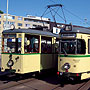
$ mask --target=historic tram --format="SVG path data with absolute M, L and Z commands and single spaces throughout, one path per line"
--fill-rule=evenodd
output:
M 12 30 L 7 30 L 3 31 L 2 36 L 2 52 L 1 57 L 2 55 L 1 64 L 1 71 L 12 71 L 19 74 L 23 74 L 33 72 L 39 72 L 43 70 L 51 69 L 55 69 L 57 66 L 56 60 L 57 60 L 56 58 L 58 57 L 57 54 L 54 54 L 57 52 L 57 48 L 55 48 L 55 43 L 58 42 L 58 37 L 59 39 L 58 35 L 56 35 L 50 32 L 30 29 L 14 29 Z
M 85 79 L 90 78 L 90 29 L 88 28 L 82 27 L 78 27 L 70 25 L 66 25 L 61 31 L 60 36 L 60 52 L 58 56 L 58 70 L 57 75 L 58 73 L 59 77 L 68 77 L 70 79 L 75 80 L 79 79 L 81 80 Z

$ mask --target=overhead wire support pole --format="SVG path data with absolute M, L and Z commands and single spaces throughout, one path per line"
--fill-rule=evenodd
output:
M 8 20 L 8 0 L 7 1 L 7 9 L 6 20 L 6 28 L 7 30 Z

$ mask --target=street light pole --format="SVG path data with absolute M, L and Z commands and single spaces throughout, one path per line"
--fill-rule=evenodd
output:
M 6 28 L 7 30 L 8 22 L 8 0 L 7 1 L 7 10 L 6 21 Z

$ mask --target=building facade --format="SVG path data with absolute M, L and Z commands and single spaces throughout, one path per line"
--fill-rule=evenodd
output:
M 34 28 L 38 26 L 44 26 L 47 27 L 48 29 L 50 29 L 50 24 L 49 23 L 50 23 L 50 19 L 49 18 L 44 18 L 42 17 L 42 18 L 41 17 L 37 17 L 37 16 L 30 16 L 30 15 L 27 15 L 26 17 L 23 17 L 23 16 L 8 15 L 8 22 L 6 26 L 6 18 L 7 18 L 7 15 L 6 14 L 0 14 L 0 49 L 1 49 L 1 35 L 3 30 L 10 29 L 11 28 L 11 25 L 14 25 L 16 29 L 19 29 L 19 28 L 25 28 L 25 29 L 28 29 L 28 28 Z M 1 50 L 0 50 L 0 53 L 1 53 Z M 7 27 L 6 27 L 7 26 Z
M 14 25 L 16 29 L 21 28 L 34 28 L 38 26 L 43 26 L 43 25 L 47 27 L 49 29 L 50 28 L 49 24 L 50 20 L 49 18 L 44 18 L 33 16 L 27 15 L 27 17 L 18 16 L 12 15 L 8 15 L 8 21 L 7 28 L 10 28 L 10 25 L 14 24 L 12 25 Z M 0 14 L 0 26 L 1 32 L 6 29 L 6 16 L 7 18 L 6 14 Z

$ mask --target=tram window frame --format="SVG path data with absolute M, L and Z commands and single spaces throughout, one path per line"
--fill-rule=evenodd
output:
M 88 54 L 90 54 L 90 39 L 88 39 Z
M 44 52 L 45 54 L 51 54 L 52 53 L 52 37 L 45 37 L 43 36 L 41 37 L 41 52 L 43 54 Z M 48 44 L 48 42 L 50 43 Z M 43 41 L 44 41 L 44 42 Z M 43 43 L 42 42 L 43 42 Z M 50 46 L 49 46 L 50 45 Z
M 86 44 L 84 39 L 75 39 L 74 42 L 76 43 L 75 52 L 74 54 L 85 54 L 86 52 Z M 60 49 L 60 52 L 62 55 L 61 50 L 62 46 L 61 45 L 62 42 L 66 42 L 64 41 L 66 40 L 68 42 L 67 40 L 69 39 L 66 39 L 60 41 L 60 47 L 59 45 Z M 81 46 L 79 46 L 79 43 L 80 43 Z M 71 54 L 69 53 L 65 52 L 68 54 Z M 78 48 L 82 47 L 81 48 L 81 49 Z M 71 42 L 72 42 L 72 41 L 71 40 Z M 79 41 L 80 41 L 81 42 L 79 42 Z M 83 46 L 84 46 L 84 47 L 83 48 Z M 73 54 L 73 53 L 72 52 L 72 54 Z
M 16 38 L 16 34 L 3 34 L 2 43 L 2 52 L 5 53 L 21 53 L 21 42 L 18 42 L 18 38 Z
M 26 46 L 25 41 L 25 39 L 24 42 L 24 53 L 39 53 L 40 43 L 40 36 L 36 35 L 26 34 L 25 33 L 25 38 L 26 36 L 27 35 L 27 40 L 26 41 L 29 40 L 30 42 L 30 44 Z M 33 39 L 34 37 L 34 41 L 36 38 L 38 41 L 37 46 L 36 43 L 32 41 Z M 35 47 L 39 46 L 38 47 L 38 48 Z M 33 44 L 32 45 L 32 43 L 33 43 Z
M 84 54 L 86 53 L 86 44 L 84 39 L 77 39 L 78 41 L 77 40 L 77 54 Z M 78 51 L 79 49 L 80 50 L 79 48 L 78 50 L 78 45 L 79 45 L 78 42 L 80 40 L 81 40 L 81 44 L 81 51 L 78 53 Z M 83 48 L 83 46 L 84 46 L 84 47 Z
M 62 40 L 60 40 L 59 48 L 60 47 L 60 54 L 76 54 L 76 49 L 77 47 L 74 46 L 76 45 L 76 40 L 75 39 L 62 39 Z M 74 48 L 71 49 L 71 44 L 70 43 L 72 43 Z M 73 52 L 72 52 L 72 49 L 73 49 Z M 66 49 L 65 48 L 66 47 Z M 63 45 L 62 44 L 63 44 Z M 75 44 L 75 45 L 74 45 Z M 63 46 L 63 47 L 62 46 Z M 69 48 L 70 48 L 70 49 Z

